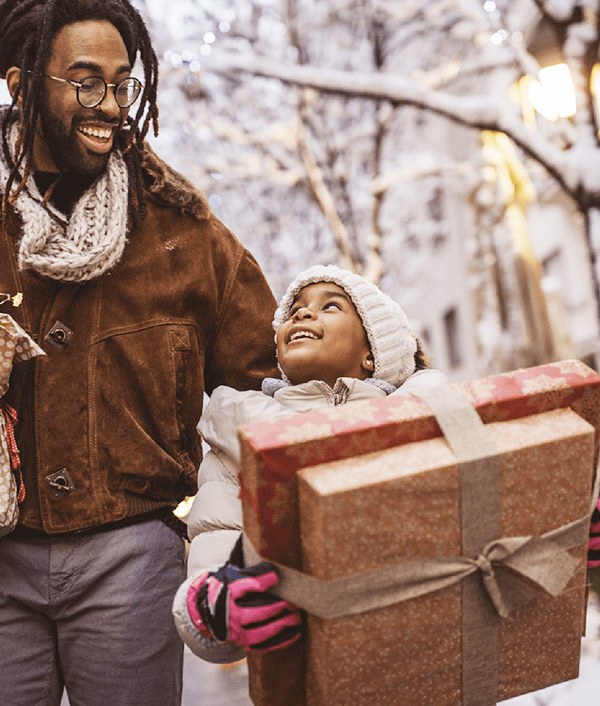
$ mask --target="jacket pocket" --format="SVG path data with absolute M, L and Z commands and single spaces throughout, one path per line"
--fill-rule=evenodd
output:
M 129 492 L 159 499 L 177 500 L 195 490 L 195 479 L 199 461 L 200 445 L 195 429 L 202 408 L 204 355 L 192 324 L 164 322 L 113 334 L 97 342 L 95 387 L 98 463 L 109 470 L 116 486 Z

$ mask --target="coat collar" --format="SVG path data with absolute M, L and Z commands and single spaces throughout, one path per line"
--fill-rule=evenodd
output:
M 142 159 L 142 167 L 147 177 L 147 187 L 150 194 L 155 199 L 180 211 L 188 214 L 199 220 L 204 220 L 210 215 L 210 207 L 206 199 L 194 186 L 189 180 L 166 164 L 151 148 L 148 143 L 144 143 Z

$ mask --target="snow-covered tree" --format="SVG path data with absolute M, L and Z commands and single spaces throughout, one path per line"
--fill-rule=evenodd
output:
M 507 254 L 512 250 L 508 212 L 511 200 L 494 179 L 485 185 L 489 167 L 481 147 L 480 130 L 505 133 L 530 165 L 541 165 L 543 177 L 533 171 L 534 180 L 552 178 L 584 214 L 591 266 L 598 291 L 595 262 L 600 243 L 600 164 L 591 77 L 598 46 L 598 2 L 511 0 L 432 0 L 426 3 L 411 0 L 187 0 L 174 5 L 146 0 L 143 4 L 161 51 L 163 75 L 161 99 L 163 141 L 160 148 L 209 195 L 212 206 L 258 256 L 277 292 L 298 269 L 315 261 L 336 261 L 380 282 L 401 300 L 426 337 L 425 322 L 418 322 L 423 280 L 428 278 L 435 259 L 448 258 L 456 232 L 463 231 L 469 264 L 464 273 L 473 308 L 482 371 L 532 363 L 552 355 L 545 331 L 531 331 L 531 292 L 518 291 L 520 275 Z M 541 20 L 554 29 L 574 78 L 578 109 L 574 118 L 531 128 L 519 105 L 508 98 L 511 87 L 524 74 L 534 75 L 540 66 L 526 47 Z M 535 287 L 540 274 L 529 270 L 525 277 Z

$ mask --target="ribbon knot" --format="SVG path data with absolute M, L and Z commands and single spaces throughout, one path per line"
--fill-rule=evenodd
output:
M 495 543 L 491 542 L 488 546 L 484 547 L 483 552 L 477 558 L 472 560 L 473 563 L 481 573 L 481 577 L 483 581 L 483 585 L 499 616 L 506 619 L 510 614 L 512 609 L 507 604 L 502 594 L 494 569 L 494 562 L 490 557 L 496 547 Z
M 507 604 L 503 597 L 502 592 L 495 573 L 493 561 L 489 557 L 488 551 L 490 554 L 494 548 L 494 543 L 484 548 L 483 553 L 479 554 L 472 562 L 477 569 L 481 574 L 483 585 L 489 597 L 497 612 L 502 618 L 506 618 L 510 614 L 511 609 Z
M 493 575 L 494 571 L 493 566 L 490 560 L 484 555 L 480 554 L 475 560 L 475 564 L 480 571 L 485 575 Z

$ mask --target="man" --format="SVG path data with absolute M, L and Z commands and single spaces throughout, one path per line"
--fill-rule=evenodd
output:
M 65 685 L 72 706 L 174 706 L 180 703 L 182 651 L 171 617 L 171 600 L 184 575 L 184 543 L 174 529 L 172 509 L 196 488 L 196 474 L 201 452 L 195 426 L 201 414 L 203 393 L 223 383 L 241 389 L 259 387 L 262 378 L 275 372 L 270 322 L 276 305 L 256 261 L 210 212 L 204 198 L 156 157 L 143 141 L 151 123 L 157 131 L 157 61 L 143 21 L 127 0 L 0 0 L 0 75 L 7 80 L 13 105 L 0 108 L 1 142 L 0 292 L 24 294 L 21 308 L 4 307 L 45 350 L 47 357 L 15 366 L 6 400 L 18 413 L 17 437 L 26 492 L 17 529 L 0 540 L 0 688 L 2 706 L 58 706 Z M 144 70 L 141 79 L 131 73 L 137 58 Z

